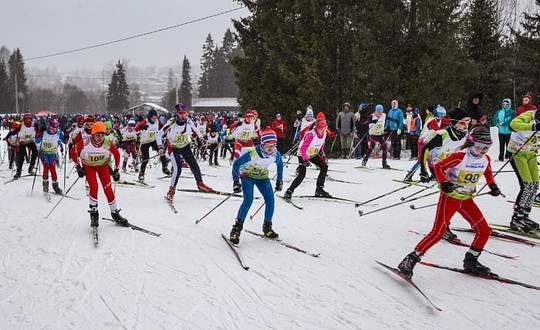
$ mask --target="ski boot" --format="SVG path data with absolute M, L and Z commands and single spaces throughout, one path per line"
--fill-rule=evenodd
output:
M 243 223 L 242 223 L 236 219 L 235 223 L 232 227 L 230 234 L 230 239 L 229 237 L 230 242 L 236 245 L 239 244 L 239 240 L 241 232 L 243 228 Z
M 382 168 L 385 169 L 389 169 L 391 168 L 386 161 L 383 161 L 382 164 Z
M 476 274 L 483 275 L 489 275 L 491 272 L 490 268 L 487 267 L 481 264 L 477 260 L 479 256 L 481 251 L 476 251 L 471 249 L 471 250 L 465 254 L 465 257 L 463 263 L 463 267 L 465 271 Z M 472 254 L 475 252 L 479 254 L 476 255 Z
M 316 188 L 315 195 L 317 197 L 322 197 L 331 198 L 332 196 L 327 192 L 323 189 L 323 186 L 319 186 Z
M 284 194 L 283 198 L 287 199 L 291 199 L 292 198 L 293 190 L 289 189 L 288 188 Z
M 170 187 L 167 193 L 165 198 L 170 202 L 172 202 L 173 201 L 176 189 L 175 187 Z
M 413 251 L 404 258 L 400 263 L 397 268 L 405 275 L 410 279 L 413 275 L 413 269 L 418 262 L 419 262 L 421 258 L 421 254 L 420 254 L 415 251 Z
M 200 191 L 207 192 L 212 192 L 213 190 L 213 189 L 205 185 L 203 181 L 201 180 L 202 181 L 197 181 L 197 186 Z
M 533 230 L 534 230 L 538 229 L 540 225 L 536 222 L 529 218 L 531 217 L 529 217 L 531 210 L 531 208 L 523 208 L 523 221 Z
M 272 222 L 265 222 L 267 221 L 263 222 L 262 230 L 264 234 L 266 237 L 274 239 L 274 238 L 278 238 L 279 236 L 272 228 Z
M 365 167 L 367 163 L 368 160 L 369 159 L 364 157 L 362 160 L 362 166 L 364 166 Z
M 43 192 L 48 193 L 49 191 L 49 181 L 48 179 L 44 179 L 42 182 L 43 188 Z
M 13 177 L 15 179 L 17 179 L 21 177 L 21 171 L 19 170 L 18 169 Z
M 129 226 L 129 224 L 128 220 L 120 215 L 120 209 L 115 209 L 117 210 L 111 211 L 111 215 L 114 221 L 118 224 L 125 227 Z
M 28 174 L 31 175 L 35 175 L 35 172 L 33 167 L 31 165 L 28 169 Z
M 125 162 L 123 162 L 122 166 L 122 170 L 125 174 L 127 171 L 127 163 Z
M 88 212 L 90 213 L 91 227 L 96 228 L 99 226 L 99 214 L 98 210 L 97 205 L 95 206 L 90 206 L 90 210 Z
M 52 183 L 52 187 L 55 193 L 55 194 L 62 195 L 63 195 L 63 191 L 59 188 L 59 185 L 57 181 L 53 181 Z
M 145 176 L 145 172 L 144 171 L 140 171 L 138 177 L 138 179 L 140 183 L 144 183 Z
M 134 160 L 132 166 L 133 167 L 135 172 L 139 172 L 139 167 L 138 162 L 137 164 Z
M 525 221 L 524 215 L 522 210 L 518 208 L 519 209 L 514 209 L 514 212 L 511 219 L 510 225 L 510 229 L 517 231 L 524 232 L 528 232 L 532 230 L 531 226 L 527 223 Z
M 456 234 L 452 232 L 449 228 L 448 226 L 442 238 L 445 240 L 450 241 L 459 241 L 459 240 Z
M 162 171 L 164 175 L 169 176 L 173 175 L 172 174 L 170 170 L 166 167 L 162 167 Z

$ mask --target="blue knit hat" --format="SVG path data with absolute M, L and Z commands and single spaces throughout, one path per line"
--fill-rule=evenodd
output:
M 375 111 L 378 112 L 383 112 L 384 109 L 382 105 L 381 104 L 377 104 L 375 108 Z

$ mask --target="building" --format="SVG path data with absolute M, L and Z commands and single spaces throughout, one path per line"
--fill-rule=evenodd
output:
M 234 113 L 238 112 L 240 107 L 238 103 L 237 98 L 194 98 L 192 101 L 192 109 L 195 113 L 208 112 L 234 112 Z

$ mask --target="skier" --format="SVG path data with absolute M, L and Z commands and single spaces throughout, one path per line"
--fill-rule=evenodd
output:
M 219 146 L 222 142 L 219 135 L 217 131 L 217 127 L 214 125 L 210 128 L 210 132 L 206 134 L 206 147 L 209 152 L 209 165 L 213 166 L 211 165 L 219 166 L 218 160 L 218 156 Z
M 538 139 L 540 135 L 540 113 L 537 109 L 532 111 L 526 111 L 513 119 L 510 123 L 510 127 L 512 131 L 507 149 L 512 155 L 510 163 L 518 179 L 520 190 L 517 196 L 510 224 L 511 229 L 526 232 L 539 228 L 539 224 L 529 217 L 532 205 L 539 186 L 538 164 L 536 155 L 538 151 Z
M 140 134 L 140 138 L 142 158 L 141 166 L 138 178 L 140 182 L 144 182 L 145 172 L 148 162 L 149 157 L 150 159 L 149 152 L 150 148 L 154 149 L 157 153 L 158 149 L 158 145 L 156 141 L 156 137 L 161 125 L 157 119 L 157 113 L 155 109 L 150 109 L 147 114 L 145 119 L 138 123 L 135 129 Z M 170 177 L 171 173 L 167 166 L 167 160 L 165 155 L 161 155 L 160 159 L 162 166 L 162 173 Z
M 59 132 L 59 123 L 57 119 L 54 118 L 49 120 L 48 129 L 43 134 L 36 138 L 36 142 L 39 146 L 39 152 L 43 167 L 43 172 L 42 176 L 43 180 L 42 184 L 43 186 L 43 191 L 47 193 L 49 190 L 49 171 L 52 179 L 52 186 L 55 193 L 60 195 L 63 193 L 58 184 L 58 179 L 56 169 L 57 155 L 58 147 L 60 147 L 60 151 L 63 155 L 63 146 L 64 136 L 62 132 Z
M 435 172 L 437 180 L 440 184 L 441 192 L 438 202 L 435 221 L 432 229 L 416 246 L 414 250 L 404 258 L 398 266 L 398 269 L 411 279 L 413 275 L 413 269 L 416 264 L 429 249 L 442 239 L 450 220 L 457 211 L 464 219 L 468 221 L 475 232 L 475 237 L 463 261 L 463 266 L 466 271 L 476 274 L 487 275 L 491 272 L 489 268 L 481 264 L 477 260 L 490 236 L 491 230 L 486 220 L 472 197 L 476 189 L 476 185 L 480 177 L 484 175 L 492 196 L 499 196 L 501 192 L 495 183 L 491 167 L 491 161 L 487 153 L 492 143 L 489 131 L 484 126 L 477 126 L 473 130 L 459 151 L 453 153 L 443 160 L 435 164 Z
M 126 127 L 121 130 L 121 137 L 122 143 L 121 141 L 122 149 L 124 150 L 122 167 L 122 171 L 126 173 L 127 171 L 127 162 L 131 154 L 132 159 L 132 163 L 135 171 L 137 172 L 138 170 L 136 162 L 137 160 L 137 138 L 138 138 L 136 129 L 136 123 L 134 119 L 130 119 Z
M 39 134 L 39 131 L 37 127 L 33 122 L 32 116 L 30 112 L 26 112 L 23 117 L 23 124 L 17 134 L 18 140 L 19 149 L 17 153 L 16 172 L 13 178 L 18 178 L 21 176 L 22 168 L 25 158 L 27 154 L 27 149 L 31 150 L 31 157 L 29 166 L 28 171 L 29 174 L 34 175 L 34 167 L 36 162 L 37 156 L 37 148 L 35 142 L 36 133 Z
M 184 104 L 179 103 L 175 105 L 176 112 L 175 116 L 164 125 L 159 132 L 156 140 L 158 145 L 158 152 L 160 156 L 164 155 L 165 151 L 163 144 L 163 137 L 166 136 L 168 141 L 167 147 L 172 155 L 173 161 L 172 160 L 173 172 L 171 178 L 169 189 L 165 198 L 172 203 L 175 193 L 177 184 L 182 170 L 181 159 L 183 158 L 188 164 L 196 180 L 197 186 L 200 191 L 212 193 L 213 189 L 205 185 L 203 181 L 199 166 L 190 147 L 191 141 L 191 136 L 194 131 L 199 140 L 202 140 L 202 136 L 195 126 L 192 120 L 187 117 L 188 113 Z
M 120 175 L 118 168 L 120 161 L 120 154 L 118 150 L 105 136 L 106 128 L 104 122 L 98 122 L 93 125 L 90 137 L 76 143 L 70 151 L 70 156 L 76 167 L 79 178 L 86 177 L 89 187 L 89 209 L 91 223 L 91 227 L 97 228 L 99 224 L 98 199 L 98 185 L 97 178 L 98 176 L 105 194 L 107 198 L 113 220 L 118 224 L 124 226 L 129 226 L 128 220 L 120 215 L 120 209 L 118 209 L 113 189 L 111 183 L 111 174 L 109 170 L 109 160 L 112 153 L 114 160 L 114 167 L 112 175 L 115 182 L 119 181 Z
M 272 163 L 276 163 L 277 171 L 277 177 L 275 187 L 275 191 L 281 191 L 283 184 L 282 180 L 283 170 L 283 164 L 281 155 L 277 148 L 277 135 L 269 126 L 261 133 L 260 144 L 243 150 L 242 155 L 235 160 L 232 167 L 233 185 L 234 194 L 243 191 L 243 201 L 238 211 L 235 222 L 230 233 L 230 241 L 234 244 L 238 244 L 244 221 L 251 206 L 253 201 L 254 186 L 256 186 L 264 198 L 265 206 L 265 216 L 262 229 L 265 236 L 269 238 L 277 238 L 279 235 L 272 229 L 272 222 L 274 210 L 274 194 L 268 174 L 268 168 Z
M 320 170 L 317 180 L 317 185 L 315 193 L 315 196 L 331 198 L 332 197 L 324 188 L 325 181 L 328 169 L 327 160 L 324 151 L 325 140 L 327 135 L 327 123 L 326 119 L 318 119 L 313 128 L 307 132 L 300 142 L 299 147 L 297 152 L 299 165 L 296 177 L 284 194 L 284 198 L 291 199 L 294 191 L 301 183 L 305 177 L 307 167 L 312 163 L 316 165 Z
M 260 132 L 259 127 L 254 124 L 254 116 L 251 110 L 247 110 L 245 114 L 244 120 L 233 123 L 230 127 L 231 135 L 235 138 L 234 151 L 234 160 L 240 156 L 242 148 L 247 147 L 253 147 L 254 145 L 253 139 L 254 135 L 260 137 Z
M 362 162 L 362 166 L 366 166 L 367 162 L 377 143 L 379 143 L 381 147 L 382 151 L 382 167 L 386 169 L 391 168 L 387 163 L 387 140 L 384 134 L 384 130 L 386 118 L 386 114 L 383 113 L 384 108 L 381 104 L 377 104 L 375 108 L 375 112 L 370 116 L 368 121 L 369 125 L 369 130 L 370 144 L 368 150 L 364 156 Z
M 8 153 L 9 169 L 13 170 L 13 163 L 17 164 L 17 154 L 19 151 L 18 133 L 21 129 L 21 125 L 19 121 L 13 121 L 11 129 L 4 138 L 8 146 Z

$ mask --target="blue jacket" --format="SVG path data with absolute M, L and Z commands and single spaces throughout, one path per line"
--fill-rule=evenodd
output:
M 507 101 L 510 105 L 506 108 L 503 107 L 496 112 L 493 116 L 492 121 L 495 126 L 497 126 L 500 134 L 511 134 L 512 131 L 509 125 L 511 121 L 515 116 L 515 112 L 512 108 L 512 103 L 510 99 L 504 99 L 503 102 Z
M 391 131 L 397 131 L 398 129 L 403 131 L 403 122 L 404 118 L 403 111 L 398 107 L 399 108 L 391 109 L 388 111 L 385 123 L 385 129 L 387 129 Z

